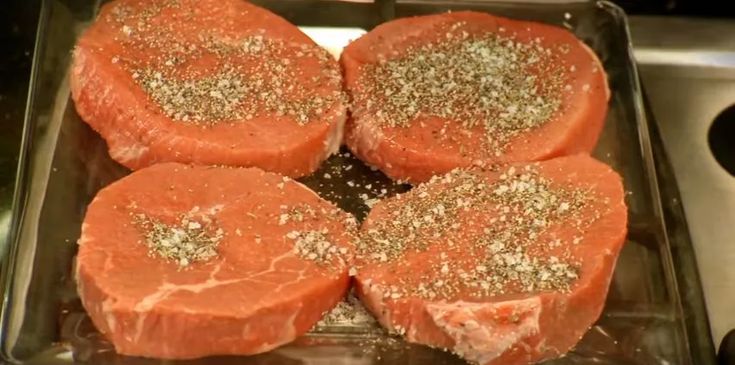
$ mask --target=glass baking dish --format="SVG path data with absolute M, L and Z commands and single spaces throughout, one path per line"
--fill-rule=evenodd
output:
M 87 205 L 99 189 L 130 172 L 109 159 L 104 141 L 80 120 L 70 99 L 68 77 L 71 50 L 77 37 L 93 18 L 100 4 L 86 0 L 48 0 L 43 2 L 14 207 L 10 245 L 3 258 L 1 282 L 3 295 L 0 322 L 1 356 L 6 361 L 25 364 L 179 364 L 465 364 L 453 355 L 403 342 L 369 323 L 338 323 L 319 327 L 291 344 L 262 355 L 246 357 L 216 357 L 179 362 L 119 356 L 94 328 L 80 305 L 71 275 L 80 227 Z M 347 42 L 380 23 L 398 17 L 466 9 L 566 26 L 598 53 L 607 71 L 612 92 L 607 122 L 595 156 L 613 167 L 624 176 L 630 217 L 629 237 L 618 262 L 603 315 L 571 353 L 551 364 L 713 364 L 712 350 L 706 347 L 708 336 L 683 308 L 677 276 L 696 276 L 696 271 L 682 273 L 675 267 L 663 218 L 661 201 L 635 66 L 632 59 L 625 16 L 619 8 L 607 2 L 582 1 L 554 2 L 432 1 L 257 0 L 258 4 L 270 9 L 298 25 L 336 55 Z M 330 158 L 318 172 L 302 181 L 360 218 L 366 211 L 365 199 L 375 198 L 374 192 L 384 188 L 390 194 L 409 188 L 392 183 L 343 152 Z M 335 177 L 325 179 L 325 172 Z

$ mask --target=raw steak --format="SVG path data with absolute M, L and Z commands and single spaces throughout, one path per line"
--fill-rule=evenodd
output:
M 72 95 L 79 115 L 107 141 L 111 157 L 132 170 L 160 162 L 180 162 L 240 166 L 253 166 L 295 177 L 306 175 L 314 171 L 322 161 L 340 146 L 347 105 L 341 89 L 341 76 L 338 64 L 329 53 L 318 46 L 294 26 L 273 13 L 240 0 L 185 0 L 167 1 L 117 0 L 103 6 L 98 18 L 79 40 L 74 52 L 71 79 Z
M 602 65 L 591 49 L 566 30 L 545 24 L 512 20 L 478 12 L 454 12 L 442 14 L 400 19 L 382 24 L 347 46 L 341 56 L 347 90 L 352 99 L 352 114 L 345 131 L 345 143 L 361 159 L 377 167 L 394 179 L 420 182 L 457 167 L 512 162 L 537 161 L 559 156 L 591 151 L 595 146 L 603 125 L 610 95 Z
M 585 155 L 577 155 L 529 164 L 520 164 L 494 171 L 458 170 L 436 177 L 407 193 L 378 203 L 372 210 L 362 228 L 357 253 L 357 291 L 360 298 L 383 326 L 413 342 L 449 350 L 470 361 L 481 364 L 528 364 L 560 356 L 577 343 L 601 313 L 617 257 L 625 239 L 627 216 L 621 179 L 611 168 Z
M 308 330 L 345 295 L 349 284 L 347 268 L 356 228 L 355 219 L 320 198 L 315 193 L 290 179 L 254 168 L 190 167 L 176 163 L 164 163 L 140 170 L 101 190 L 89 207 L 83 224 L 76 269 L 79 295 L 95 326 L 108 337 L 119 354 L 176 359 L 193 358 L 218 354 L 253 354 L 267 351 L 291 341 Z

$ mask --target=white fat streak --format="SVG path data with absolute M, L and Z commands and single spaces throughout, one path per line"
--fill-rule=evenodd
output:
M 342 142 L 344 133 L 344 127 L 347 119 L 346 106 L 340 106 L 339 110 L 335 113 L 339 114 L 336 121 L 334 122 L 328 135 L 324 142 L 325 148 L 325 156 L 327 157 L 338 152 L 340 146 Z
M 216 265 L 210 274 L 208 279 L 201 283 L 178 285 L 165 282 L 160 285 L 154 292 L 146 296 L 142 299 L 133 307 L 133 311 L 137 313 L 135 332 L 132 338 L 127 339 L 135 344 L 139 341 L 144 329 L 144 323 L 148 313 L 153 307 L 178 291 L 186 291 L 194 293 L 201 293 L 202 291 L 218 287 L 224 285 L 228 285 L 246 281 L 258 281 L 254 277 L 276 271 L 276 263 L 286 258 L 294 256 L 292 250 L 288 250 L 283 254 L 273 259 L 270 264 L 268 269 L 264 271 L 239 278 L 224 280 L 219 280 L 215 278 L 216 274 L 221 270 L 221 264 Z M 303 273 L 299 272 L 299 279 L 303 279 Z M 185 311 L 186 307 L 181 309 Z
M 137 160 L 149 152 L 149 147 L 143 144 L 131 136 L 127 135 L 125 131 L 121 130 L 111 129 L 111 133 L 106 136 L 109 148 L 109 153 L 112 158 L 121 162 L 128 162 Z M 98 116 L 105 113 L 107 108 L 116 101 L 119 90 L 113 87 L 114 85 L 107 83 L 96 92 L 97 96 L 97 103 L 93 106 L 94 110 L 90 111 L 92 116 Z M 99 73 L 104 74 L 104 72 L 99 72 L 96 70 L 98 66 L 94 62 L 89 66 L 94 69 L 85 73 L 81 72 L 77 75 L 84 84 L 79 89 L 91 88 L 86 85 L 87 81 L 86 75 L 96 75 Z M 117 125 L 121 125 L 128 122 L 129 116 L 124 113 L 120 113 L 116 115 Z
M 322 199 L 320 195 L 313 190 L 309 188 L 305 185 L 295 180 L 290 180 L 288 181 L 297 185 L 301 188 L 305 190 L 304 191 L 320 199 Z
M 250 353 L 257 354 L 257 353 L 261 353 L 269 351 L 278 346 L 274 344 L 269 342 L 264 342 L 263 344 L 254 348 L 253 349 Z
M 375 120 L 368 120 L 355 124 L 355 133 L 359 142 L 357 143 L 358 149 L 362 149 L 363 154 L 374 150 L 378 148 L 380 144 L 385 138 L 384 134 L 379 126 L 379 121 Z
M 251 335 L 250 323 L 248 322 L 247 321 L 243 327 L 241 334 L 241 337 L 246 340 L 250 338 L 252 334 Z
M 142 334 L 143 334 L 144 330 L 144 324 L 148 314 L 148 312 L 141 312 L 140 314 L 139 312 L 136 321 L 135 330 L 134 334 L 132 338 L 129 338 L 127 335 L 127 340 L 133 343 L 138 343 Z
M 84 291 L 84 284 L 79 275 L 80 273 L 80 266 L 78 261 L 76 257 L 74 259 L 74 272 L 73 270 L 74 279 L 77 285 L 77 291 L 79 295 L 83 303 L 85 298 Z
M 221 263 L 215 266 L 208 279 L 203 282 L 195 284 L 188 284 L 178 285 L 165 282 L 160 285 L 155 292 L 148 295 L 135 305 L 133 309 L 136 312 L 145 312 L 150 310 L 158 303 L 165 299 L 172 294 L 178 291 L 187 291 L 195 293 L 199 293 L 205 290 L 221 286 L 239 282 L 245 280 L 243 278 L 224 280 L 219 280 L 213 277 L 221 270 Z
M 124 144 L 126 146 L 121 147 L 116 143 L 110 143 L 110 145 L 116 147 L 111 147 L 109 152 L 111 157 L 116 160 L 123 162 L 135 161 L 145 155 L 149 151 L 149 147 L 131 140 L 127 140 Z M 111 139 L 117 137 L 110 137 Z
M 104 272 L 111 271 L 114 267 L 112 264 L 112 255 L 107 253 L 103 264 L 103 270 Z
M 284 322 L 284 326 L 285 330 L 282 334 L 280 338 L 272 342 L 265 342 L 251 351 L 251 353 L 260 353 L 269 351 L 277 347 L 292 341 L 299 335 L 296 329 L 295 324 L 296 319 L 301 311 L 303 304 L 300 304 L 296 309 Z M 243 338 L 251 338 L 254 334 L 255 338 L 259 335 L 250 333 L 250 326 L 246 325 L 243 329 Z
M 363 291 L 366 301 L 370 303 L 376 310 L 372 312 L 381 324 L 390 331 L 397 331 L 393 323 L 390 310 L 382 310 L 385 306 L 384 299 L 384 294 L 381 286 L 377 284 L 372 284 L 371 278 L 363 281 L 362 285 L 363 287 Z
M 101 308 L 101 312 L 104 316 L 106 323 L 110 333 L 114 333 L 116 326 L 116 318 L 112 307 L 114 303 L 112 299 L 108 297 L 102 303 Z
M 86 223 L 82 223 L 81 230 L 82 234 L 81 232 L 80 238 L 76 241 L 78 245 L 82 245 L 92 241 L 92 237 L 87 233 L 86 232 L 89 228 L 89 224 L 85 222 Z M 94 202 L 94 201 L 95 200 L 91 201 Z
M 298 336 L 298 332 L 296 328 L 296 324 L 295 322 L 303 307 L 303 303 L 299 303 L 299 306 L 289 318 L 286 325 L 287 330 L 284 334 L 282 340 L 281 338 L 281 343 L 285 343 L 289 342 L 294 339 Z
M 437 326 L 452 338 L 455 342 L 454 351 L 469 361 L 485 364 L 500 356 L 518 342 L 529 336 L 539 332 L 539 321 L 542 305 L 540 297 L 535 296 L 527 299 L 507 301 L 495 303 L 480 303 L 459 301 L 451 303 L 436 303 L 428 304 L 426 308 Z M 492 313 L 505 306 L 511 308 L 516 312 L 522 315 L 522 319 L 518 323 L 512 324 L 503 324 L 502 328 L 493 323 L 478 319 L 476 313 Z M 463 322 L 451 321 L 454 316 L 470 319 Z M 474 325 L 466 325 L 472 321 Z
M 221 264 L 218 264 L 213 270 L 207 280 L 201 283 L 193 284 L 177 285 L 165 282 L 160 285 L 156 291 L 150 294 L 145 297 L 132 308 L 137 315 L 135 330 L 132 338 L 127 339 L 134 343 L 138 343 L 144 331 L 144 324 L 149 311 L 157 304 L 164 300 L 177 291 L 189 291 L 194 293 L 198 293 L 208 289 L 243 281 L 243 279 L 218 280 L 214 278 L 221 268 Z

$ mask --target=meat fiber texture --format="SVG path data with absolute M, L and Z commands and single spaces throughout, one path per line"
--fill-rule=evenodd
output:
M 381 24 L 346 47 L 341 56 L 346 88 L 352 102 L 351 117 L 346 126 L 345 143 L 360 159 L 380 169 L 393 179 L 418 183 L 457 167 L 543 160 L 559 156 L 592 152 L 603 127 L 610 94 L 602 64 L 593 51 L 567 30 L 546 24 L 509 19 L 484 13 L 461 11 L 441 14 L 403 18 Z
M 407 193 L 379 202 L 372 210 L 361 228 L 362 239 L 357 249 L 356 289 L 359 297 L 384 327 L 411 342 L 449 350 L 474 363 L 514 365 L 534 363 L 563 355 L 577 343 L 601 314 L 617 258 L 625 240 L 627 215 L 621 178 L 609 167 L 584 154 L 529 164 L 518 164 L 498 170 L 455 170 L 444 176 L 438 176 Z
M 294 26 L 275 14 L 242 0 L 196 0 L 164 1 L 116 0 L 103 6 L 96 21 L 81 36 L 74 50 L 70 77 L 72 97 L 80 117 L 104 138 L 112 159 L 133 170 L 162 162 L 171 162 L 256 167 L 294 177 L 307 175 L 340 146 L 346 114 L 346 101 L 343 95 L 340 69 L 333 57 Z
M 119 354 L 170 359 L 186 359 L 213 355 L 262 353 L 289 342 L 307 331 L 346 294 L 349 284 L 348 269 L 356 228 L 355 220 L 302 185 L 288 178 L 253 168 L 192 167 L 176 163 L 165 163 L 139 170 L 101 190 L 89 206 L 82 228 L 76 270 L 79 295 L 94 324 L 112 343 Z M 216 253 L 197 261 L 183 262 L 159 255 L 163 239 L 174 240 L 174 236 L 192 229 L 217 237 Z M 151 223 L 168 228 L 151 234 Z

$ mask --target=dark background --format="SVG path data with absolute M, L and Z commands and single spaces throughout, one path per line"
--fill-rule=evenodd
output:
M 20 143 L 23 117 L 24 113 L 37 23 L 40 6 L 40 1 L 6 0 L 0 0 L 0 208 L 5 208 L 12 194 L 12 188 Z
M 611 0 L 625 9 L 627 13 L 632 14 L 666 15 L 720 17 L 730 17 L 735 15 L 735 1 L 729 0 Z

